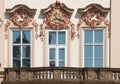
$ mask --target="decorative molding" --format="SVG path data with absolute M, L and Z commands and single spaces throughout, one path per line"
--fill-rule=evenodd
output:
M 44 22 L 48 27 L 49 25 L 49 28 L 55 29 L 59 29 L 68 28 L 68 24 L 70 23 L 70 19 L 69 18 L 73 11 L 73 9 L 68 8 L 64 5 L 66 4 L 61 3 L 58 1 L 54 2 L 56 3 L 50 5 L 48 8 L 44 9 L 41 10 L 42 13 L 46 15 L 44 21 Z
M 52 29 L 57 29 L 55 30 L 62 29 L 71 28 L 71 38 L 72 40 L 74 36 L 75 36 L 73 32 L 73 31 L 75 27 L 73 27 L 73 22 L 72 24 L 70 20 L 71 14 L 72 14 L 74 10 L 67 7 L 65 4 L 61 3 L 57 0 L 54 4 L 51 4 L 48 8 L 44 9 L 41 10 L 42 14 L 46 16 L 45 17 L 42 24 L 40 26 L 40 31 L 39 36 L 43 42 L 44 33 L 44 29 L 49 29 L 47 28 Z
M 71 25 L 71 38 L 73 41 L 75 37 L 79 38 L 80 35 L 78 27 L 77 29 L 73 23 Z
M 93 4 L 95 3 L 91 4 L 84 8 L 79 8 L 78 10 L 80 14 L 81 18 L 80 17 L 79 21 L 77 25 L 77 29 L 79 30 L 81 25 L 82 25 L 84 22 L 86 26 L 87 25 L 89 27 L 94 28 L 92 29 L 96 28 L 101 25 L 101 24 L 103 21 L 106 26 L 107 26 L 108 30 L 108 37 L 110 37 L 110 22 L 107 20 L 105 20 L 106 17 L 110 9 L 111 8 L 105 8 L 98 4 Z
M 43 36 L 44 38 L 44 28 L 42 24 L 40 26 L 39 38 L 40 36 L 41 41 L 45 40 L 44 39 Z
M 10 25 L 11 24 L 10 21 L 7 21 L 5 25 L 5 39 L 9 38 L 8 37 L 8 28 Z
M 6 9 L 6 14 L 9 15 L 9 19 L 17 26 L 19 26 L 19 28 L 23 28 L 24 26 L 28 26 L 28 24 L 32 21 L 34 14 L 35 16 L 36 10 L 37 9 L 31 9 L 28 7 L 22 4 L 18 4 L 20 5 L 17 5 L 11 9 Z
M 83 9 L 78 9 L 78 10 L 80 13 L 82 17 L 81 19 L 85 22 L 85 24 L 93 28 L 94 28 L 101 24 L 102 20 L 103 22 L 105 18 L 108 13 L 109 9 L 110 8 L 104 8 L 98 4 L 91 4 L 89 5 Z
M 108 37 L 110 38 L 111 37 L 111 33 L 110 22 L 106 19 L 105 21 L 104 19 L 104 24 L 107 26 L 108 30 Z
M 37 40 L 38 36 L 38 32 L 37 34 L 38 30 L 38 25 L 35 20 L 34 20 L 32 24 L 35 28 L 35 32 L 36 32 L 35 37 Z

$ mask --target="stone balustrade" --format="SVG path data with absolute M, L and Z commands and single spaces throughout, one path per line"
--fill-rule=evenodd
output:
M 41 67 L 37 68 L 5 68 L 4 76 L 4 80 L 30 80 L 45 79 L 72 79 L 76 80 L 74 79 L 79 80 L 105 80 L 109 81 L 114 80 L 120 80 L 120 69 L 118 68 L 81 68 L 65 67 Z

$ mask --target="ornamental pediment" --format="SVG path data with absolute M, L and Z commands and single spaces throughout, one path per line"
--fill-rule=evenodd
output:
M 20 4 L 15 6 L 11 9 L 6 9 L 6 14 L 9 15 L 9 18 L 15 25 L 20 27 L 21 28 L 28 25 L 30 21 L 31 23 L 32 19 L 34 16 L 36 12 L 36 9 L 31 9 L 28 7 L 22 4 Z
M 105 8 L 98 4 L 91 4 L 86 7 L 84 8 L 79 8 L 78 10 L 82 16 L 81 21 L 82 19 L 85 23 L 87 25 L 94 28 L 95 27 L 101 24 L 102 20 L 103 22 L 105 18 L 108 13 L 109 9 L 110 8 Z
M 51 28 L 56 29 L 58 29 L 67 28 L 69 23 L 70 23 L 70 17 L 73 12 L 73 9 L 68 8 L 65 4 L 61 3 L 58 1 L 54 2 L 56 3 L 50 5 L 50 6 L 46 8 L 41 10 L 41 11 L 45 16 L 44 23 Z

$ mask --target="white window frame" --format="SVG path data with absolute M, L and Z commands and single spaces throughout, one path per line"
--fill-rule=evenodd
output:
M 87 30 L 92 30 L 93 32 L 96 30 L 103 30 L 103 43 L 102 44 L 100 43 L 101 44 L 97 43 L 98 44 L 93 43 L 94 41 L 94 32 L 93 34 L 93 39 L 92 44 L 88 44 L 88 45 L 92 45 L 93 49 L 93 59 L 92 57 L 93 61 L 92 65 L 94 65 L 91 67 L 95 67 L 94 62 L 95 61 L 94 58 L 94 52 L 95 48 L 94 50 L 95 45 L 102 45 L 103 47 L 103 66 L 101 67 L 104 67 L 105 55 L 105 29 L 103 28 L 98 28 L 94 29 L 90 28 L 84 28 L 83 31 L 83 67 L 86 67 L 84 63 L 85 63 L 84 60 L 85 62 L 85 58 L 84 51 L 85 53 L 84 48 L 85 44 L 86 45 L 84 41 L 85 41 L 84 37 L 85 39 L 84 34 L 85 34 L 84 31 Z
M 21 50 L 19 51 L 21 52 L 20 61 L 21 61 L 22 61 L 23 57 L 22 59 L 22 47 L 21 46 L 27 45 L 30 45 L 30 68 L 32 65 L 32 30 L 30 29 L 21 29 L 23 30 L 16 29 L 11 29 L 11 62 L 12 62 L 11 66 L 13 67 L 13 46 L 16 45 L 20 46 L 20 47 Z M 27 43 L 23 44 L 22 42 L 22 38 L 23 34 L 22 36 L 22 31 L 30 31 L 30 36 L 31 34 L 30 39 L 30 43 L 28 44 Z M 13 44 L 13 31 L 20 31 L 21 35 L 20 39 L 21 37 L 21 41 L 20 44 Z M 23 63 L 21 62 L 20 65 L 20 67 L 23 67 Z
M 64 48 L 65 50 L 65 57 L 64 62 L 65 60 L 65 66 L 67 66 L 67 30 L 52 30 L 47 30 L 47 36 L 48 34 L 47 38 L 48 52 L 47 51 L 48 55 L 47 58 L 48 56 L 48 66 L 50 66 L 49 51 L 50 53 L 49 49 L 51 48 L 55 48 L 56 52 L 55 53 L 56 58 L 55 56 L 55 67 L 59 67 L 59 50 L 60 48 Z M 56 39 L 56 43 L 57 41 L 56 45 L 49 45 L 49 32 L 57 32 L 56 34 L 57 36 L 55 37 L 58 38 L 58 33 L 60 31 L 60 32 L 64 31 L 66 36 L 65 37 L 65 44 L 59 44 L 58 46 L 58 40 Z

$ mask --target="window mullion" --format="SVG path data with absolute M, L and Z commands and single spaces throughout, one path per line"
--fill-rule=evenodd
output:
M 95 64 L 95 38 L 94 29 L 93 31 L 93 44 L 92 42 L 93 46 L 92 44 L 93 48 L 93 67 L 95 67 L 94 62 Z
M 58 40 L 58 31 L 56 29 L 56 36 L 57 34 L 56 39 L 56 66 L 59 66 L 59 53 Z
M 22 58 L 22 52 L 23 54 L 22 50 L 22 46 L 23 48 L 22 43 L 23 45 L 22 40 L 23 40 L 22 37 L 22 31 L 20 31 L 21 35 L 21 39 L 20 37 L 21 41 L 21 46 L 20 44 L 21 51 L 21 55 L 20 56 L 21 60 L 20 58 L 21 63 L 21 67 L 23 67 Z

